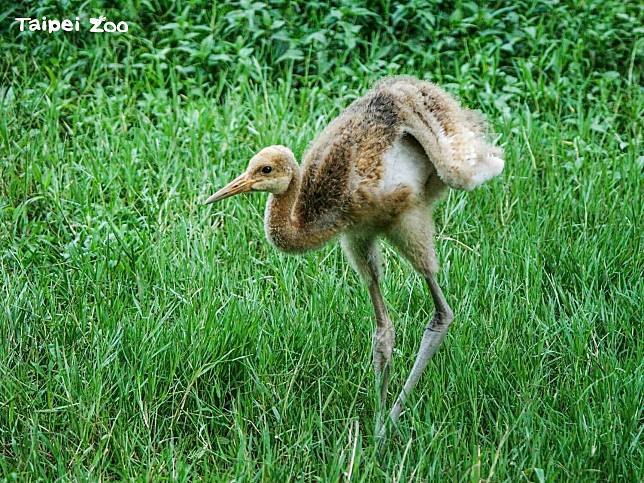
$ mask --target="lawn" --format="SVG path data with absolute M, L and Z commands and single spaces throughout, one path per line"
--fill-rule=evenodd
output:
M 644 477 L 643 421 L 644 387 L 642 200 L 642 12 L 635 2 L 522 0 L 512 3 L 411 2 L 403 5 L 383 0 L 367 8 L 355 2 L 292 4 L 129 1 L 114 9 L 111 2 L 46 1 L 0 7 L 0 480 L 197 479 L 232 481 L 390 481 L 642 481 Z M 456 318 L 440 351 L 430 363 L 383 454 L 374 445 L 375 382 L 371 366 L 372 311 L 367 292 L 335 243 L 299 258 L 280 254 L 265 241 L 262 216 L 266 195 L 240 196 L 206 208 L 202 200 L 242 171 L 250 157 L 264 145 L 286 144 L 300 157 L 310 141 L 340 111 L 381 76 L 405 73 L 432 80 L 487 115 L 505 151 L 505 173 L 472 193 L 451 191 L 436 208 L 440 282 Z M 387 246 L 384 292 L 398 334 L 390 392 L 401 388 L 434 307 L 420 277 Z M 100 14 L 129 23 L 127 34 L 18 32 L 14 17 L 76 18 Z

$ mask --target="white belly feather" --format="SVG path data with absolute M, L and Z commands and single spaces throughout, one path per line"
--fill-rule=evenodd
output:
M 382 181 L 382 188 L 384 193 L 389 193 L 402 187 L 410 187 L 414 193 L 418 194 L 422 193 L 427 179 L 433 170 L 430 162 L 421 146 L 414 140 L 404 136 L 393 145 L 383 156 L 383 165 L 384 169 Z

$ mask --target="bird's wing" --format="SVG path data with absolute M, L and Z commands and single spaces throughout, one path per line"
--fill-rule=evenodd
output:
M 334 143 L 319 151 L 318 155 L 326 162 L 311 162 L 304 165 L 301 185 L 294 213 L 298 222 L 304 224 L 335 223 L 335 219 L 340 215 L 346 202 L 350 171 L 350 163 L 345 161 L 352 155 L 349 147 L 341 143 Z
M 339 116 L 312 142 L 303 159 L 303 170 L 301 187 L 295 209 L 295 216 L 303 223 L 336 223 L 344 220 L 349 214 L 363 187 L 371 182 L 376 183 L 380 176 L 382 154 L 391 147 L 398 134 L 400 121 L 395 100 L 389 93 L 382 92 L 362 97 L 354 102 Z
M 502 172 L 504 165 L 502 149 L 488 142 L 486 138 L 487 125 L 482 115 L 474 111 L 461 107 L 455 99 L 436 85 L 410 77 L 396 77 L 386 79 L 377 84 L 374 88 L 389 92 L 396 100 L 399 109 L 403 131 L 413 136 L 421 145 L 434 166 L 440 178 L 448 185 L 457 189 L 470 190 Z

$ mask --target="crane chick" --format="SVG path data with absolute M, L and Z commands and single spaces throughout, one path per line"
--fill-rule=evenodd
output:
M 373 365 L 379 389 L 380 408 L 385 407 L 395 334 L 380 288 L 380 257 L 378 238 L 386 238 L 426 280 L 435 310 L 433 318 L 427 323 L 413 367 L 389 414 L 392 424 L 397 421 L 407 398 L 417 383 L 428 362 L 441 344 L 453 319 L 453 313 L 436 280 L 438 265 L 434 247 L 432 205 L 446 187 L 469 190 L 502 173 L 504 163 L 501 150 L 486 139 L 486 123 L 480 114 L 462 107 L 454 98 L 432 83 L 405 76 L 383 79 L 330 123 L 308 148 L 300 168 L 290 148 L 278 145 L 266 147 L 252 157 L 245 172 L 206 200 L 208 204 L 243 192 L 262 191 L 270 193 L 265 212 L 265 229 L 268 240 L 278 249 L 290 253 L 300 253 L 317 248 L 338 237 L 345 254 L 366 285 L 373 305 L 376 323 L 372 347 Z M 379 410 L 375 432 L 382 437 L 386 428 Z

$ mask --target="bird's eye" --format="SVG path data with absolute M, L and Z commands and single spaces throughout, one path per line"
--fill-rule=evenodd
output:
M 270 166 L 265 166 L 261 168 L 262 173 L 267 174 L 271 173 L 272 169 L 272 167 Z

